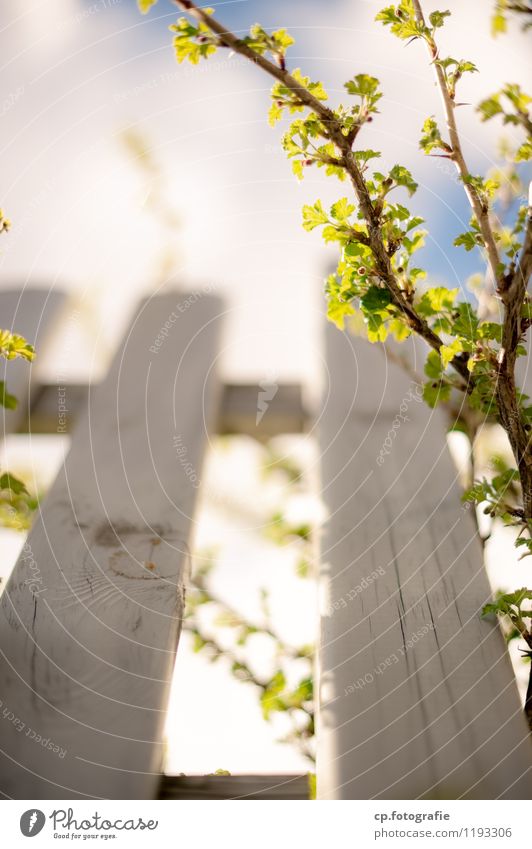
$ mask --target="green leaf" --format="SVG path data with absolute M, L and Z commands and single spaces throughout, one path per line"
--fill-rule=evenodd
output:
M 284 29 L 279 29 L 272 32 L 271 36 L 277 47 L 285 51 L 289 46 L 293 45 L 295 41 L 293 37 Z
M 353 95 L 364 96 L 368 95 L 371 96 L 378 92 L 379 80 L 376 78 L 366 74 L 358 74 L 351 80 L 345 83 L 344 86 L 349 94 Z
M 376 105 L 382 97 L 382 93 L 379 90 L 379 80 L 372 76 L 365 74 L 358 74 L 353 79 L 346 82 L 344 86 L 349 94 L 361 98 L 362 106 L 366 111 L 366 115 L 369 112 L 377 112 Z
M 492 17 L 491 22 L 491 31 L 493 36 L 495 37 L 500 34 L 504 34 L 507 30 L 507 24 L 505 15 L 500 12 L 496 12 Z
M 433 116 L 431 116 L 425 120 L 422 129 L 422 134 L 419 145 L 422 150 L 427 154 L 431 153 L 434 149 L 442 149 L 449 150 L 449 146 L 443 140 L 437 123 Z
M 274 127 L 277 122 L 281 120 L 283 113 L 283 106 L 279 104 L 278 100 L 273 100 L 268 113 L 268 122 L 271 127 Z
M 346 222 L 355 210 L 355 206 L 348 202 L 347 198 L 342 198 L 332 205 L 330 211 L 331 217 L 341 222 Z
M 370 149 L 365 150 L 360 150 L 354 151 L 354 155 L 356 160 L 360 163 L 365 164 L 372 159 L 381 157 L 381 153 Z
M 532 102 L 532 98 L 524 92 L 518 84 L 506 84 L 502 90 L 502 94 L 509 100 L 514 108 L 519 112 L 526 113 L 528 107 Z
M 532 159 L 532 141 L 527 140 L 520 146 L 516 152 L 515 157 L 515 162 L 521 162 L 528 161 Z
M 514 623 L 519 621 L 522 617 L 531 618 L 532 612 L 528 609 L 521 609 L 521 606 L 524 601 L 532 600 L 532 591 L 526 588 L 522 588 L 512 593 L 498 593 L 495 602 L 484 605 L 482 612 L 482 616 L 489 616 L 490 614 L 505 615 L 509 616 Z
M 412 0 L 403 0 L 396 6 L 389 6 L 379 12 L 375 19 L 382 22 L 384 26 L 390 26 L 391 32 L 402 40 L 424 37 L 428 34 L 426 29 L 421 23 L 416 20 L 415 11 Z
M 194 632 L 193 637 L 193 650 L 196 654 L 203 649 L 206 644 L 206 642 L 201 636 L 198 632 Z
M 460 60 L 457 65 L 458 70 L 462 73 L 478 73 L 478 69 L 474 63 L 468 61 Z
M 440 380 L 442 375 L 443 367 L 440 355 L 434 350 L 433 350 L 428 353 L 424 368 L 425 374 L 433 380 Z
M 407 189 L 410 196 L 414 194 L 418 187 L 418 185 L 414 180 L 411 173 L 406 167 L 399 165 L 395 165 L 390 171 L 389 176 L 393 179 L 397 186 L 401 186 Z
M 494 322 L 481 322 L 478 326 L 478 337 L 481 339 L 486 339 L 495 341 L 501 344 L 502 338 L 502 325 Z
M 328 100 L 328 95 L 322 83 L 318 81 L 312 82 L 309 77 L 303 75 L 300 69 L 296 68 L 292 72 L 293 77 L 301 86 L 303 88 L 310 92 L 316 99 L 323 101 Z
M 532 101 L 532 98 L 524 92 L 518 84 L 509 83 L 504 86 L 502 90 L 492 95 L 479 103 L 477 110 L 481 116 L 481 120 L 486 121 L 497 115 L 501 115 L 503 119 L 504 124 L 522 125 L 528 130 L 528 111 L 529 105 Z
M 392 301 L 392 296 L 388 289 L 376 286 L 370 286 L 361 299 L 361 306 L 365 313 L 369 313 L 385 309 Z
M 468 253 L 475 248 L 481 246 L 483 243 L 482 237 L 478 233 L 470 231 L 461 234 L 455 239 L 453 244 L 458 247 L 463 246 Z
M 0 381 L 0 405 L 4 406 L 7 409 L 13 410 L 17 408 L 18 401 L 16 397 L 8 392 L 4 381 Z
M 463 302 L 456 306 L 455 316 L 453 316 L 452 333 L 457 336 L 472 342 L 476 341 L 479 322 L 478 318 L 470 303 Z
M 373 343 L 385 341 L 388 335 L 388 329 L 381 316 L 378 312 L 374 312 L 365 314 L 365 320 L 368 340 Z
M 299 160 L 294 160 L 292 163 L 292 171 L 299 181 L 303 179 L 303 163 Z
M 440 355 L 444 369 L 448 366 L 456 355 L 462 352 L 463 348 L 460 340 L 455 340 L 448 345 L 442 345 L 440 349 Z
M 344 251 L 345 256 L 352 259 L 361 259 L 371 257 L 372 255 L 371 248 L 362 242 L 351 240 L 346 245 Z
M 459 291 L 457 288 L 453 289 L 449 289 L 446 287 L 435 287 L 427 290 L 423 295 L 418 305 L 418 310 L 425 318 L 443 312 L 451 310 L 454 306 L 455 301 Z
M 444 402 L 450 399 L 451 391 L 451 387 L 448 383 L 434 381 L 436 382 L 429 382 L 424 385 L 423 392 L 423 398 L 428 405 L 432 408 L 436 407 L 438 403 Z
M 502 107 L 500 103 L 498 95 L 494 95 L 480 102 L 477 109 L 481 116 L 481 121 L 488 121 L 496 115 L 503 113 Z
M 14 334 L 7 330 L 0 330 L 0 355 L 9 361 L 18 357 L 31 361 L 35 358 L 34 348 L 20 335 Z
M 393 319 L 389 322 L 388 327 L 389 332 L 393 335 L 397 342 L 401 342 L 407 339 L 412 333 L 412 331 L 404 321 L 398 318 L 397 319 Z
M 403 234 L 401 241 L 409 256 L 410 256 L 425 245 L 425 236 L 427 235 L 427 231 L 423 230 L 415 231 L 410 238 Z
M 433 28 L 433 29 L 442 28 L 445 22 L 445 19 L 451 15 L 451 11 L 445 10 L 447 11 L 435 11 L 429 15 L 429 20 Z
M 179 64 L 188 59 L 192 64 L 198 64 L 202 58 L 207 58 L 216 52 L 218 43 L 217 39 L 206 24 L 200 23 L 195 27 L 187 18 L 181 17 L 177 22 L 168 28 L 175 33 L 173 44 L 176 57 Z M 213 10 L 205 9 L 204 11 L 208 12 Z
M 349 302 L 341 302 L 337 300 L 329 300 L 327 306 L 327 316 L 328 320 L 335 324 L 340 330 L 344 330 L 344 322 L 347 317 L 355 315 L 355 310 Z
M 137 0 L 138 8 L 142 14 L 146 14 L 157 2 L 157 0 Z
M 11 490 L 15 495 L 24 494 L 29 494 L 24 483 L 9 473 L 5 473 L 0 476 L 0 490 Z
M 311 677 L 307 677 L 300 681 L 295 690 L 288 694 L 286 700 L 289 705 L 293 707 L 299 707 L 303 706 L 305 702 L 310 702 L 313 698 L 313 680 Z
M 282 670 L 278 670 L 268 683 L 263 692 L 260 699 L 264 718 L 268 720 L 272 711 L 285 711 L 287 706 L 286 703 L 279 695 L 286 689 L 286 679 Z
M 0 233 L 7 233 L 11 227 L 11 223 L 9 219 L 5 217 L 3 209 L 0 208 Z

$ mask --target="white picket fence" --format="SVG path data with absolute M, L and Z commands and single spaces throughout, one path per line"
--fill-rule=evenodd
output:
M 299 386 L 282 386 L 257 428 L 255 411 L 257 387 L 221 386 L 214 370 L 222 340 L 224 310 L 217 298 L 171 293 L 139 304 L 103 384 L 71 392 L 81 406 L 69 454 L 47 497 L 2 596 L 0 614 L 0 790 L 7 798 L 188 798 L 196 792 L 200 798 L 306 798 L 305 778 L 272 781 L 270 794 L 263 778 L 215 777 L 213 783 L 180 779 L 161 792 L 162 732 L 182 614 L 197 488 L 191 484 L 187 464 L 175 463 L 175 437 L 179 438 L 191 467 L 199 471 L 210 432 L 247 432 L 264 439 L 277 432 L 301 432 L 308 424 Z M 329 327 L 326 332 L 327 386 L 319 416 L 323 497 L 329 516 L 322 544 L 320 581 L 324 596 L 319 665 L 320 692 L 317 777 L 319 798 L 531 798 L 532 751 L 505 645 L 497 625 L 479 620 L 479 610 L 490 594 L 470 513 L 461 506 L 453 466 L 445 448 L 442 422 L 419 402 L 414 385 L 376 350 Z M 63 298 L 27 291 L 0 294 L 0 324 L 22 331 L 41 348 Z M 31 368 L 18 368 L 16 378 L 9 364 L 9 386 L 23 399 L 18 414 L 4 414 L 4 432 L 53 420 L 57 386 L 34 387 L 28 426 Z M 160 348 L 153 345 L 178 301 L 189 303 L 185 314 L 172 324 Z

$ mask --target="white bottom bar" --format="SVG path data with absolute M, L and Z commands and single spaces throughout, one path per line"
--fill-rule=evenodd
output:
M 338 837 L 338 845 L 349 847 L 389 846 L 418 848 L 456 845 L 523 846 L 530 844 L 527 806 L 518 801 L 486 801 L 382 802 L 356 801 L 311 803 L 289 810 L 287 801 L 255 801 L 226 804 L 220 802 L 190 801 L 39 801 L 35 805 L 30 801 L 5 801 L 1 809 L 3 844 L 10 847 L 28 846 L 28 830 L 32 819 L 36 847 L 68 845 L 155 846 L 160 847 L 185 845 L 227 847 L 234 849 L 277 849 L 304 844 L 305 849 L 323 849 Z

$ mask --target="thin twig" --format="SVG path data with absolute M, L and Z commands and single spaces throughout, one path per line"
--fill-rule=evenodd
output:
M 504 314 L 496 393 L 499 412 L 502 423 L 507 433 L 518 466 L 523 494 L 523 506 L 526 519 L 532 520 L 532 466 L 531 435 L 518 403 L 515 370 L 518 348 L 523 336 L 521 313 L 532 268 L 532 211 L 530 208 L 528 218 L 524 241 L 519 262 L 513 274 L 506 278 L 501 297 L 504 305 Z
M 424 339 L 430 347 L 439 352 L 443 342 L 439 335 L 432 330 L 425 319 L 421 317 L 405 296 L 393 270 L 390 258 L 386 250 L 380 216 L 372 201 L 362 173 L 359 167 L 352 149 L 352 141 L 344 133 L 341 123 L 332 111 L 313 95 L 285 69 L 280 67 L 253 50 L 213 17 L 189 0 L 173 0 L 176 5 L 205 25 L 218 37 L 220 46 L 225 46 L 257 65 L 268 74 L 282 83 L 296 97 L 298 102 L 312 110 L 320 119 L 324 127 L 325 136 L 331 140 L 337 149 L 341 164 L 350 178 L 361 212 L 367 226 L 369 242 L 375 261 L 378 276 L 391 295 L 392 304 L 401 312 L 410 328 Z M 464 381 L 463 391 L 470 392 L 475 384 L 467 366 L 467 357 L 456 355 L 450 363 Z
M 504 306 L 504 311 L 501 348 L 499 353 L 496 392 L 497 406 L 500 420 L 507 434 L 518 466 L 522 486 L 524 511 L 526 519 L 532 519 L 532 457 L 527 426 L 518 403 L 515 370 L 518 346 L 522 338 L 521 311 L 532 267 L 532 223 L 529 215 L 525 237 L 520 260 L 514 272 L 508 275 L 500 272 L 501 266 L 494 235 L 489 216 L 489 210 L 474 187 L 467 183 L 469 172 L 463 154 L 454 113 L 455 103 L 449 93 L 442 67 L 437 63 L 438 53 L 437 44 L 431 36 L 427 43 L 444 107 L 452 150 L 450 154 L 462 178 L 466 192 L 475 213 L 485 245 L 489 264 L 498 292 Z M 420 0 L 413 0 L 416 17 L 419 23 L 426 26 Z
M 422 376 L 417 372 L 408 358 L 394 350 L 387 342 L 383 342 L 377 346 L 385 355 L 387 359 L 399 366 L 419 387 L 423 386 L 424 380 Z
M 192 576 L 190 580 L 192 586 L 208 597 L 207 603 L 211 603 L 221 608 L 236 620 L 241 621 L 245 625 L 241 615 L 238 611 L 216 595 L 207 587 L 206 583 L 201 576 Z M 268 635 L 282 649 L 282 653 L 295 660 L 308 659 L 308 655 L 303 651 L 285 643 L 273 629 L 268 624 L 264 623 L 259 626 L 254 626 L 260 632 Z

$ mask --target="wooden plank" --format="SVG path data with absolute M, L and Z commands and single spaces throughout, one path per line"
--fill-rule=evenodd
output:
M 159 799 L 170 800 L 236 800 L 309 800 L 309 780 L 307 775 L 282 775 L 252 775 L 164 776 L 159 793 Z
M 218 350 L 220 304 L 216 298 L 197 298 L 172 326 L 161 348 L 153 345 L 175 304 L 175 293 L 151 299 L 139 308 L 104 383 L 91 392 L 87 411 L 74 434 L 72 448 L 50 492 L 4 592 L 0 612 L 0 711 L 1 793 L 14 798 L 155 798 L 161 768 L 163 723 L 183 609 L 183 589 L 188 569 L 190 532 L 198 485 L 190 470 L 199 476 L 208 430 L 216 415 L 217 389 L 214 367 Z
M 461 505 L 455 470 L 446 450 L 442 418 L 417 400 L 417 385 L 375 348 L 328 327 L 326 336 L 329 384 L 321 418 L 322 487 L 329 516 L 322 549 L 323 612 L 321 642 L 321 703 L 319 727 L 318 790 L 320 798 L 481 798 L 532 798 L 532 749 L 508 656 L 498 625 L 480 619 L 479 612 L 491 595 L 470 510 Z
M 305 407 L 301 385 L 280 383 L 269 386 L 250 384 L 227 384 L 223 387 L 216 432 L 224 435 L 245 434 L 261 440 L 281 434 L 305 432 L 309 419 L 309 414 Z M 31 402 L 31 419 L 30 428 L 32 433 L 49 433 L 57 430 L 57 414 L 58 384 L 46 384 L 37 387 Z M 88 396 L 88 387 L 81 384 L 67 383 L 64 387 L 66 412 L 64 418 L 65 432 L 71 432 L 80 413 L 84 410 Z
M 35 347 L 37 354 L 41 353 L 56 325 L 56 320 L 66 301 L 66 296 L 63 292 L 40 289 L 19 288 L 0 291 L 0 327 L 22 335 Z M 38 359 L 31 364 L 22 360 L 2 361 L 0 367 L 0 380 L 5 381 L 10 392 L 18 398 L 19 402 L 15 411 L 2 408 L 2 436 L 15 431 L 27 420 L 27 411 L 35 367 L 38 363 Z M 56 399 L 56 419 L 57 417 L 57 397 Z

